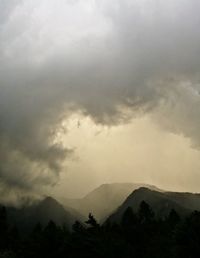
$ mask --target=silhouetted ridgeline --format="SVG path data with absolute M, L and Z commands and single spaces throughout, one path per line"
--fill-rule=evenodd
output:
M 50 220 L 54 221 L 57 225 L 61 226 L 64 225 L 68 228 L 70 229 L 73 224 L 76 220 L 83 220 L 83 216 L 81 216 L 78 212 L 74 211 L 71 209 L 68 210 L 65 208 L 58 202 L 53 198 L 51 197 L 47 197 L 47 198 L 32 205 L 27 206 L 23 206 L 22 208 L 7 207 L 7 212 L 8 222 L 11 224 L 18 226 L 21 232 L 24 233 L 29 233 L 37 223 L 41 223 L 42 226 L 46 226 Z
M 156 187 L 152 185 L 137 183 L 112 183 L 110 184 L 102 184 L 97 188 L 90 192 L 84 197 L 80 199 L 64 199 L 60 201 L 68 207 L 71 207 L 75 209 L 85 216 L 87 216 L 89 212 L 92 212 L 99 221 L 104 221 L 113 211 L 117 209 L 132 192 L 137 189 L 143 187 L 158 191 L 162 191 Z
M 43 257 L 62 258 L 67 257 L 74 258 L 78 257 L 105 258 L 107 257 L 118 258 L 200 258 L 200 211 L 193 211 L 193 207 L 199 209 L 199 194 L 161 192 L 145 188 L 141 188 L 134 191 L 112 215 L 101 226 L 97 221 L 94 216 L 90 213 L 87 220 L 81 222 L 81 217 L 77 219 L 73 215 L 68 213 L 57 201 L 49 197 L 35 205 L 18 209 L 0 206 L 0 257 L 15 258 L 28 258 Z
M 123 214 L 128 207 L 131 207 L 135 212 L 138 210 L 140 203 L 144 200 L 150 204 L 154 211 L 157 218 L 164 218 L 169 215 L 170 211 L 173 209 L 177 211 L 181 216 L 186 216 L 194 210 L 200 210 L 200 195 L 198 194 L 187 193 L 169 192 L 164 192 L 152 190 L 148 188 L 142 187 L 132 192 L 117 210 L 111 215 L 110 214 L 109 220 L 112 221 L 119 222 Z

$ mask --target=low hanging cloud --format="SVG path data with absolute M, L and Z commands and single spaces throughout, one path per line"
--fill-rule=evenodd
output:
M 123 0 L 109 0 L 105 1 L 91 0 L 82 1 L 78 0 L 61 1 L 51 0 L 0 0 L 0 176 L 3 187 L 32 191 L 46 185 L 52 185 L 57 182 L 62 166 L 62 161 L 74 154 L 73 150 L 64 148 L 61 143 L 55 141 L 56 132 L 64 118 L 75 112 L 81 112 L 85 115 L 91 116 L 96 123 L 109 124 L 126 123 L 130 118 L 130 110 L 132 116 L 149 112 L 154 120 L 164 128 L 173 132 L 189 137 L 196 147 L 200 147 L 200 98 L 199 94 L 200 86 L 200 75 L 199 71 L 200 63 L 200 36 L 199 32 L 200 20 L 199 12 L 200 4 L 197 0 L 171 0 L 167 1 L 155 0 Z

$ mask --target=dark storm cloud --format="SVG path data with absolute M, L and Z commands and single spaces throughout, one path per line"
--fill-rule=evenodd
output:
M 37 186 L 54 184 L 58 177 L 62 162 L 66 158 L 74 151 L 63 148 L 61 144 L 55 142 L 55 134 L 63 118 L 78 110 L 92 117 L 97 123 L 112 124 L 123 122 L 129 119 L 130 112 L 124 112 L 128 109 L 133 111 L 132 115 L 148 112 L 166 128 L 191 138 L 196 145 L 200 145 L 200 121 L 199 117 L 200 107 L 199 89 L 200 45 L 200 36 L 199 32 L 200 20 L 199 11 L 200 3 L 194 0 L 144 1 L 62 1 L 50 0 L 22 1 L 0 0 L 0 143 L 0 176 L 3 184 L 22 189 L 31 189 Z

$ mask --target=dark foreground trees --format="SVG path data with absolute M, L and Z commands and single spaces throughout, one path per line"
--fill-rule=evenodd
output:
M 124 213 L 119 223 L 108 221 L 101 226 L 90 213 L 88 219 L 85 223 L 75 222 L 71 230 L 67 229 L 65 225 L 61 227 L 56 225 L 53 221 L 50 221 L 47 226 L 43 228 L 39 222 L 29 235 L 25 234 L 15 225 L 10 225 L 7 220 L 6 207 L 0 208 L 0 258 L 46 258 L 44 257 L 53 258 L 86 258 L 105 258 L 107 257 L 116 258 L 195 258 L 200 257 L 200 212 L 195 211 L 186 218 L 182 218 L 177 214 L 175 210 L 171 210 L 170 214 L 164 218 L 157 218 L 148 203 L 142 202 L 136 214 L 129 206 Z

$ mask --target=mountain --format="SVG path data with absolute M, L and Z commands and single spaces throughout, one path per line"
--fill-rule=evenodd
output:
M 195 210 L 200 210 L 200 194 L 187 193 L 175 192 L 166 192 L 156 191 L 148 188 L 142 187 L 132 192 L 122 204 L 107 220 L 112 221 L 119 222 L 125 210 L 129 207 L 132 207 L 133 211 L 137 212 L 140 204 L 143 201 L 147 202 L 151 207 L 155 213 L 156 216 L 161 218 L 167 216 L 171 210 L 171 209 L 175 209 L 179 214 L 184 216 L 191 212 Z
M 21 208 L 7 207 L 8 221 L 11 223 L 16 225 L 24 231 L 27 232 L 33 228 L 37 223 L 41 223 L 42 226 L 46 226 L 50 220 L 54 221 L 56 224 L 61 226 L 65 224 L 69 229 L 73 223 L 78 219 L 79 220 L 83 218 L 77 213 L 73 213 L 73 212 L 70 208 L 70 211 L 64 208 L 61 204 L 51 197 L 46 197 L 45 199 L 29 206 L 25 206 Z
M 66 199 L 62 201 L 64 202 L 66 206 L 71 207 L 75 209 L 82 214 L 87 217 L 90 212 L 94 215 L 97 220 L 101 221 L 105 219 L 107 217 L 125 200 L 127 196 L 135 190 L 141 187 L 147 187 L 159 191 L 159 189 L 154 186 L 144 184 L 126 183 L 113 183 L 111 184 L 104 184 L 95 189 L 91 192 L 81 199 Z

